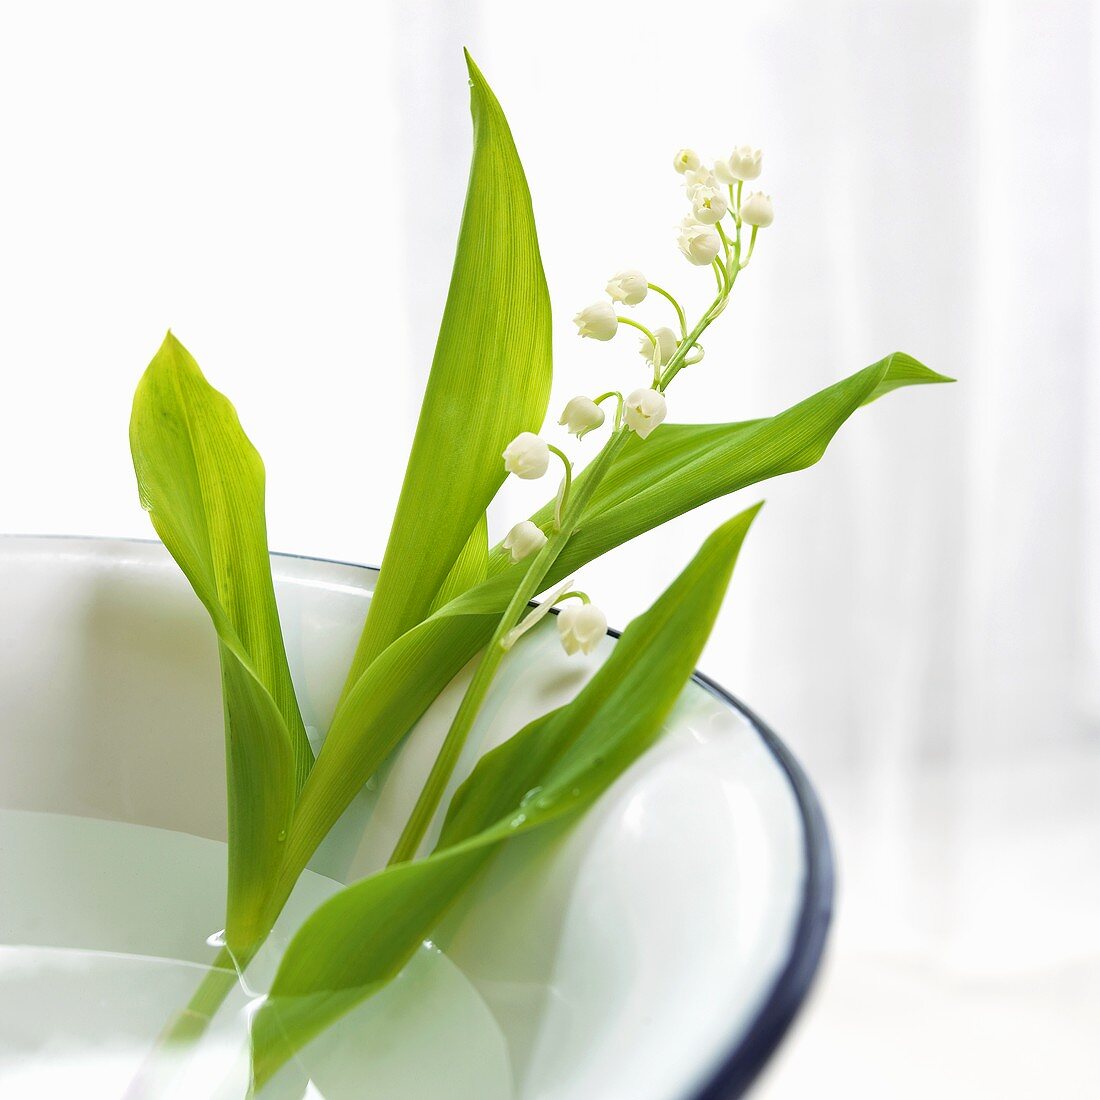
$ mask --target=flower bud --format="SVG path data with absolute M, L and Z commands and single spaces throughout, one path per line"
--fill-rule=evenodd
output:
M 675 155 L 673 162 L 674 167 L 676 171 L 682 174 L 697 169 L 700 165 L 701 161 L 697 153 L 690 149 L 686 148 L 681 148 Z
M 729 161 L 719 158 L 715 161 L 713 170 L 716 178 L 719 183 L 729 186 L 738 182 L 738 178 L 733 173 Z
M 700 223 L 707 225 L 716 224 L 726 213 L 728 209 L 728 202 L 722 191 L 714 187 L 700 187 L 695 189 L 692 197 L 694 218 Z
M 648 283 L 646 277 L 641 271 L 634 269 L 628 269 L 616 273 L 608 283 L 606 287 L 606 293 L 615 301 L 621 302 L 629 306 L 640 304 L 646 297 L 648 290 Z
M 748 181 L 754 180 L 760 176 L 762 165 L 762 150 L 753 148 L 747 145 L 743 145 L 734 149 L 729 159 L 728 164 L 731 173 L 737 180 Z
M 702 187 L 714 187 L 717 182 L 713 172 L 705 166 L 701 166 L 685 174 L 685 186 L 689 199 L 693 199 L 695 191 Z
M 557 617 L 559 634 L 565 652 L 571 656 L 579 652 L 588 654 L 593 651 L 607 632 L 607 620 L 603 613 L 592 604 L 575 604 L 569 603 L 562 607 Z
M 547 537 L 538 526 L 529 520 L 523 520 L 513 526 L 503 540 L 503 547 L 510 551 L 512 562 L 518 562 L 539 551 L 548 542 Z
M 698 266 L 707 266 L 716 258 L 721 248 L 721 242 L 718 233 L 712 226 L 699 224 L 695 222 L 689 223 L 685 220 L 678 239 L 678 246 L 685 257 L 692 263 Z
M 648 336 L 642 334 L 639 351 L 645 359 L 656 366 L 662 366 L 668 362 L 676 350 L 679 342 L 676 334 L 670 327 L 662 327 L 654 330 L 654 335 L 657 339 L 657 347 L 659 351 L 659 359 L 655 360 L 653 343 Z
M 753 192 L 744 199 L 740 207 L 740 215 L 743 222 L 751 226 L 760 228 L 769 226 L 773 223 L 774 212 L 771 197 L 761 192 Z
M 667 414 L 667 403 L 663 394 L 651 388 L 643 388 L 633 391 L 626 399 L 624 408 L 626 423 L 643 440 L 647 438 L 655 428 L 663 422 Z
M 614 308 L 610 302 L 602 300 L 584 308 L 573 318 L 581 337 L 589 337 L 603 341 L 611 340 L 616 334 L 618 323 Z
M 576 396 L 568 401 L 562 412 L 558 423 L 567 427 L 568 431 L 580 439 L 590 431 L 600 427 L 604 423 L 605 415 L 603 410 L 592 400 L 585 396 Z
M 547 443 L 532 432 L 522 432 L 508 445 L 502 455 L 507 471 L 523 479 L 531 480 L 540 478 L 546 473 L 549 463 L 550 452 Z

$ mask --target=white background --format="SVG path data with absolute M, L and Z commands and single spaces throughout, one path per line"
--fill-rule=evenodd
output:
M 634 387 L 646 378 L 632 338 L 580 343 L 569 319 L 619 266 L 634 265 L 698 305 L 711 278 L 677 256 L 673 228 L 686 208 L 669 158 L 684 143 L 713 156 L 745 141 L 765 146 L 764 184 L 778 211 L 698 367 L 682 375 L 670 396 L 674 420 L 738 419 L 771 413 L 900 347 L 960 384 L 898 393 L 855 416 L 818 468 L 711 505 L 587 568 L 583 585 L 621 626 L 683 565 L 706 532 L 736 509 L 767 497 L 703 667 L 757 708 L 798 752 L 822 790 L 840 851 L 841 911 L 824 980 L 802 1025 L 759 1090 L 759 1096 L 1095 1095 L 1100 1070 L 1084 1056 L 1100 1014 L 1100 740 L 1100 443 L 1096 350 L 1098 19 L 1090 3 L 867 2 L 531 4 L 440 0 L 434 3 L 4 4 L 0 20 L 0 530 L 149 536 L 131 479 L 126 433 L 132 387 L 170 325 L 235 405 L 267 464 L 272 548 L 360 561 L 380 560 L 445 293 L 468 164 L 469 122 L 461 45 L 468 44 L 508 112 L 530 179 L 555 311 L 556 407 L 572 393 Z M 492 513 L 498 535 L 536 499 L 512 485 Z M 666 324 L 658 301 L 638 315 Z

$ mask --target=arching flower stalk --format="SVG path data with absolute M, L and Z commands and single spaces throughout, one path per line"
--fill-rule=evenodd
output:
M 520 434 L 504 452 L 505 469 L 524 479 L 545 475 L 551 451 L 561 457 L 566 476 L 555 507 L 555 525 L 543 544 L 513 565 L 525 571 L 476 669 L 418 801 L 390 860 L 393 864 L 413 857 L 440 803 L 474 721 L 503 657 L 533 623 L 526 611 L 532 598 L 545 587 L 545 578 L 577 529 L 585 508 L 614 461 L 633 434 L 643 441 L 660 428 L 668 413 L 666 391 L 680 370 L 702 359 L 701 335 L 723 312 L 739 274 L 749 259 L 742 259 L 742 224 L 751 225 L 753 244 L 758 229 L 771 223 L 771 199 L 755 194 L 748 199 L 742 216 L 740 182 L 760 174 L 761 153 L 741 146 L 719 167 L 704 165 L 696 153 L 684 148 L 674 155 L 674 167 L 683 177 L 692 211 L 680 224 L 680 251 L 695 266 L 714 269 L 717 287 L 715 297 L 690 329 L 681 303 L 667 290 L 653 286 L 637 269 L 623 269 L 606 283 L 607 297 L 580 310 L 574 318 L 580 336 L 609 343 L 624 324 L 642 332 L 642 352 L 653 368 L 652 385 L 634 390 L 624 401 L 619 394 L 619 409 L 612 432 L 581 478 L 574 482 L 572 464 L 565 454 L 529 431 Z M 598 624 L 602 635 L 607 623 L 585 597 L 583 605 L 559 616 L 559 629 L 568 652 L 591 652 Z M 615 304 L 634 306 L 648 300 L 648 289 L 665 298 L 675 311 L 682 335 L 665 326 L 652 330 L 640 321 L 616 313 Z M 558 422 L 579 439 L 602 426 L 591 410 L 613 394 L 607 393 L 587 404 L 583 398 L 572 398 L 563 410 Z M 739 181 L 727 184 L 728 198 L 719 190 L 726 179 Z

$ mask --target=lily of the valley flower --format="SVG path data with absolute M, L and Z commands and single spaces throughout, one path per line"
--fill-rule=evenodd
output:
M 676 171 L 682 174 L 696 169 L 700 166 L 701 160 L 697 153 L 690 149 L 686 148 L 682 148 L 674 155 L 673 164 Z
M 601 300 L 586 307 L 577 313 L 574 318 L 580 336 L 605 341 L 611 340 L 616 335 L 618 320 L 611 302 Z
M 523 520 L 513 526 L 503 540 L 503 548 L 509 550 L 512 562 L 518 562 L 530 556 L 540 550 L 548 541 L 547 537 L 538 526 L 529 520 Z
M 657 349 L 660 357 L 655 359 L 653 343 L 648 336 L 642 335 L 640 342 L 640 352 L 645 359 L 656 366 L 661 366 L 667 363 L 675 352 L 679 342 L 676 334 L 671 328 L 663 326 L 655 330 L 653 334 L 657 339 Z
M 724 185 L 732 185 L 739 181 L 733 173 L 728 160 L 718 158 L 714 163 L 713 171 L 717 181 Z
M 590 431 L 600 427 L 603 423 L 605 418 L 604 411 L 591 399 L 585 396 L 576 396 L 568 401 L 562 412 L 558 423 L 567 427 L 568 432 L 580 439 Z
M 591 603 L 568 604 L 561 609 L 558 615 L 558 628 L 561 641 L 566 653 L 572 656 L 578 652 L 588 654 L 592 652 L 607 633 L 607 620 L 603 613 Z
M 693 264 L 700 266 L 708 266 L 716 258 L 721 248 L 721 241 L 718 233 L 713 226 L 703 225 L 691 218 L 683 221 L 678 241 L 678 246 L 685 257 Z
M 651 388 L 641 388 L 632 392 L 625 400 L 624 412 L 627 425 L 638 434 L 641 439 L 646 439 L 653 430 L 665 420 L 667 413 L 667 403 L 663 394 Z
M 762 167 L 762 150 L 753 148 L 748 145 L 743 145 L 734 149 L 728 161 L 730 171 L 736 180 L 751 181 L 759 177 Z
M 616 273 L 607 284 L 606 293 L 615 301 L 621 302 L 629 306 L 640 304 L 646 297 L 648 290 L 648 282 L 644 274 L 636 269 L 628 269 Z
M 523 479 L 533 480 L 542 477 L 547 471 L 550 455 L 548 444 L 538 436 L 530 432 L 522 432 L 508 445 L 502 455 L 507 471 Z
M 694 192 L 692 197 L 694 218 L 699 222 L 708 225 L 713 225 L 720 221 L 728 209 L 728 200 L 720 189 L 713 187 L 698 187 Z
M 704 165 L 698 167 L 685 173 L 685 185 L 689 199 L 693 199 L 696 191 L 700 188 L 707 188 L 714 187 L 717 181 L 711 169 Z
M 753 192 L 744 199 L 740 207 L 740 215 L 743 222 L 751 226 L 759 228 L 770 226 L 773 222 L 774 212 L 771 197 L 761 192 Z

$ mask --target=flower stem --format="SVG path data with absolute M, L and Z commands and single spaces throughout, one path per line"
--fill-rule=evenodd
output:
M 391 866 L 414 858 L 443 797 L 474 722 L 505 653 L 500 644 L 516 624 L 530 601 L 544 586 L 545 578 L 572 535 L 587 504 L 627 438 L 629 430 L 621 426 L 610 437 L 601 451 L 587 468 L 563 517 L 562 523 L 534 558 L 506 608 L 487 647 L 484 651 L 425 784 L 389 861 Z
M 594 399 L 594 404 L 599 405 L 604 401 L 612 397 L 617 398 L 617 407 L 614 425 L 615 431 L 621 426 L 623 414 L 624 400 L 622 393 L 618 391 L 609 391 Z
M 567 507 L 572 483 L 572 462 L 561 450 L 552 444 L 548 444 L 548 449 L 561 459 L 564 467 L 564 483 L 555 508 L 555 526 L 560 529 L 563 510 Z
M 720 222 L 716 225 L 723 247 L 727 267 L 728 267 L 731 250 L 731 242 Z
M 618 322 L 632 327 L 640 331 L 650 339 L 655 348 L 659 345 L 655 336 L 647 327 L 632 319 L 624 316 L 617 316 Z
M 500 641 L 500 649 L 510 649 L 531 629 L 537 626 L 550 612 L 550 608 L 577 593 L 564 591 L 573 583 L 572 577 L 559 588 L 558 592 L 553 592 L 540 603 L 531 608 L 525 617 L 520 619 L 518 625 L 510 629 Z
M 718 293 L 721 295 L 725 287 L 726 270 L 716 257 L 712 262 L 712 267 L 716 276 Z
M 686 357 L 696 345 L 700 336 L 720 314 L 736 278 L 737 268 L 727 283 L 720 285 L 719 292 L 700 320 L 679 347 L 666 365 L 660 379 L 654 387 L 663 393 L 679 371 L 689 364 Z
M 685 313 L 676 298 L 670 293 L 659 285 L 651 283 L 647 284 L 649 289 L 665 297 L 673 306 L 678 316 L 682 338 L 687 337 L 687 329 Z
M 589 604 L 591 601 L 587 593 L 580 590 L 570 590 L 557 597 L 554 602 L 557 604 L 571 598 L 577 598 L 581 600 L 583 604 Z
M 587 468 L 558 528 L 535 557 L 507 606 L 477 667 L 430 773 L 389 861 L 389 866 L 414 858 L 443 797 L 474 722 L 505 653 L 501 643 L 517 623 L 530 601 L 544 586 L 545 578 L 575 530 L 584 509 L 627 438 L 628 429 L 620 425 L 614 431 L 601 451 Z M 654 383 L 654 388 L 663 392 L 685 364 L 685 359 L 703 332 L 721 312 L 737 274 L 736 268 L 732 274 L 720 273 L 718 294 L 695 327 L 679 345 Z M 660 346 L 645 327 L 625 318 L 620 319 L 648 334 L 656 350 Z
M 738 269 L 744 269 L 751 259 L 757 237 L 758 230 L 758 226 L 753 226 L 750 237 L 747 253 L 744 261 L 738 263 Z
M 180 1051 L 194 1045 L 201 1039 L 221 1006 L 240 980 L 240 976 L 259 948 L 259 943 L 244 955 L 234 954 L 226 948 L 221 949 L 186 1006 L 169 1020 L 146 1056 L 123 1096 L 123 1100 L 141 1100 L 166 1093 L 171 1080 L 181 1068 Z

